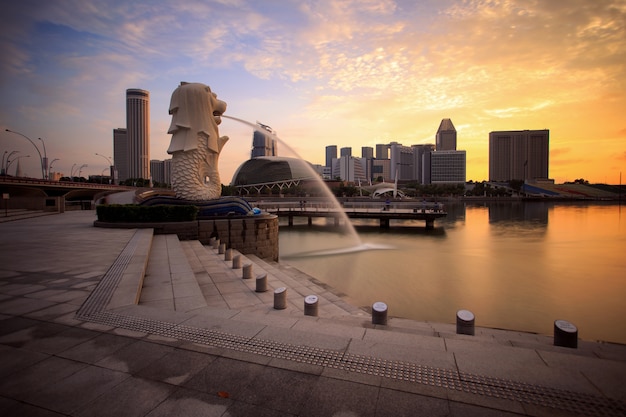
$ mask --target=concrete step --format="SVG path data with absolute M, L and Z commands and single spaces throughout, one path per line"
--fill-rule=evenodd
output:
M 170 235 L 157 235 L 153 237 L 152 245 L 145 273 L 139 304 L 147 306 L 183 312 L 193 311 L 208 307 L 192 268 L 188 261 L 180 241 L 175 233 Z

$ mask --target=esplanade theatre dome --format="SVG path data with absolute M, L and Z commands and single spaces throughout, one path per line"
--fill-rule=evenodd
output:
M 233 177 L 231 184 L 233 186 L 242 186 L 260 184 L 266 184 L 297 180 L 307 180 L 316 178 L 316 174 L 311 168 L 308 162 L 300 159 L 288 157 L 265 156 L 251 159 L 245 162 L 238 168 Z

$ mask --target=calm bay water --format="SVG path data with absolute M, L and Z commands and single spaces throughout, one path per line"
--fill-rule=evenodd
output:
M 377 301 L 388 303 L 390 315 L 425 321 L 454 323 L 457 309 L 469 309 L 476 315 L 476 325 L 552 335 L 554 319 L 565 319 L 577 325 L 581 339 L 626 343 L 626 208 L 615 204 L 589 203 L 506 202 L 479 204 L 447 204 L 447 218 L 436 222 L 434 230 L 425 230 L 423 222 L 393 223 L 389 230 L 379 230 L 376 220 L 355 223 L 362 242 L 391 248 L 328 256 L 304 257 L 297 254 L 352 244 L 347 236 L 334 232 L 332 227 L 323 227 L 321 218 L 311 227 L 296 224 L 292 229 L 281 223 L 280 236 L 281 262 L 290 264 L 349 296 L 357 305 L 368 306 Z

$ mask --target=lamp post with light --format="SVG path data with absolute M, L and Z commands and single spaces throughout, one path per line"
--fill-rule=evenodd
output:
M 115 179 L 115 167 L 113 162 L 111 158 L 98 153 L 95 153 L 95 155 L 102 157 L 108 161 L 110 168 L 110 174 L 112 182 L 110 183 L 115 184 L 116 177 Z
M 10 130 L 11 129 L 6 129 L 4 130 L 8 132 L 17 134 L 23 137 L 29 141 L 35 148 L 40 158 L 41 167 L 42 173 L 42 179 L 45 179 L 44 160 L 39 149 L 37 146 L 30 138 L 23 134 L 19 132 Z M 42 142 L 43 144 L 43 139 Z

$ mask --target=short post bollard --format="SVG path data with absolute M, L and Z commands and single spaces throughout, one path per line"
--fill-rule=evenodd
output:
M 388 308 L 385 302 L 375 302 L 372 307 L 372 324 L 387 325 L 387 312 Z
M 211 237 L 209 240 L 209 246 L 214 247 L 214 244 L 216 239 L 215 237 Z
M 286 302 L 287 288 L 285 287 L 278 287 L 274 292 L 274 309 L 285 309 L 286 307 Z
M 239 269 L 242 267 L 241 264 L 241 255 L 237 254 L 239 255 L 235 255 L 232 260 L 232 268 L 235 269 Z
M 213 238 L 213 240 L 211 246 L 214 249 L 218 249 L 220 245 L 220 240 L 217 238 Z
M 226 250 L 226 244 L 224 243 L 220 243 L 218 249 L 218 254 L 224 254 Z
M 251 279 L 252 277 L 252 264 L 250 263 L 246 263 L 248 264 L 243 265 L 242 278 L 245 279 Z
M 233 253 L 232 249 L 229 248 L 228 250 L 227 248 L 224 254 L 224 260 L 227 261 L 231 261 L 233 258 Z
M 475 316 L 471 311 L 467 310 L 458 310 L 456 316 L 456 333 L 459 334 L 471 335 L 475 335 Z
M 318 305 L 319 301 L 318 296 L 314 295 L 310 295 L 305 297 L 304 302 L 304 315 L 311 316 L 318 316 Z
M 256 282 L 256 292 L 266 292 L 267 290 L 267 274 L 265 273 L 258 276 L 257 275 Z
M 557 346 L 573 348 L 577 348 L 578 335 L 578 331 L 577 327 L 573 324 L 565 320 L 556 320 L 554 323 L 554 345 Z

